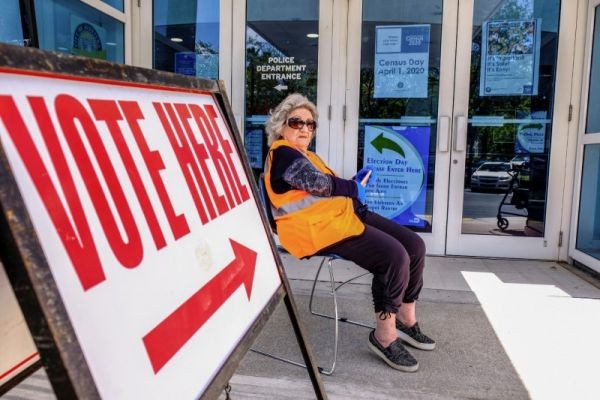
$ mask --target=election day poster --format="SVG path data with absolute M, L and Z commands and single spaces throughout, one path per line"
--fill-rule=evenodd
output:
M 368 165 L 374 167 L 377 172 L 376 180 L 370 180 L 366 188 L 366 198 L 369 209 L 406 226 L 425 227 L 426 221 L 422 218 L 425 213 L 430 127 L 378 126 L 366 125 L 365 130 L 364 157 L 364 166 Z
M 546 119 L 546 111 L 536 111 L 527 116 L 526 114 L 522 119 L 527 121 L 517 125 L 517 129 L 514 148 L 516 154 L 523 153 L 545 153 L 546 127 L 550 122 L 550 121 Z M 518 113 L 517 116 L 521 116 Z
M 480 96 L 538 95 L 539 58 L 540 52 L 540 35 L 541 23 L 539 19 L 523 21 L 485 21 L 482 28 L 483 34 L 482 38 L 481 61 Z
M 430 24 L 410 25 L 376 26 L 374 77 L 375 86 L 373 98 L 426 98 L 428 86 Z

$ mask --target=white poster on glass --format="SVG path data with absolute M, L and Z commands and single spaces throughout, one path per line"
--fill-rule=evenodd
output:
M 480 96 L 538 95 L 538 88 L 541 19 L 523 21 L 485 21 L 482 30 L 482 38 L 480 80 Z
M 375 84 L 373 98 L 426 98 L 428 89 L 428 71 L 430 32 L 430 24 L 410 25 L 377 26 L 376 31 L 374 73 L 374 80 Z

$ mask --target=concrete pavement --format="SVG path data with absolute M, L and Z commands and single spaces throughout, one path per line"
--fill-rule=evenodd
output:
M 600 354 L 600 292 L 597 282 L 588 282 L 557 263 L 526 260 L 506 260 L 471 258 L 428 257 L 424 288 L 418 306 L 420 324 L 423 330 L 437 340 L 437 348 L 432 352 L 410 350 L 420 363 L 420 370 L 415 373 L 402 373 L 388 367 L 367 349 L 368 329 L 346 324 L 341 325 L 338 364 L 334 376 L 323 378 L 329 399 L 600 399 L 600 391 L 597 382 Z M 305 370 L 249 352 L 232 380 L 232 399 L 310 399 L 314 396 Z M 311 280 L 316 269 L 315 261 L 300 262 L 285 256 L 284 263 L 319 362 L 325 367 L 332 354 L 332 322 L 307 314 Z M 280 307 L 253 347 L 301 360 L 284 308 Z M 371 307 L 369 277 L 340 291 L 340 309 L 349 318 L 375 322 Z M 336 279 L 342 280 L 362 271 L 349 263 L 337 263 Z M 328 305 L 327 287 L 323 284 L 319 293 L 319 301 L 324 307 Z
M 540 261 L 472 258 L 428 257 L 423 291 L 418 306 L 418 316 L 422 329 L 437 340 L 437 349 L 431 352 L 410 349 L 421 365 L 417 373 L 403 373 L 390 368 L 367 349 L 368 328 L 345 324 L 340 325 L 340 351 L 335 375 L 322 378 L 330 399 L 552 399 L 596 400 L 600 398 L 597 377 L 600 364 L 600 283 L 557 263 Z M 230 381 L 232 399 L 313 399 L 314 395 L 306 370 L 249 352 Z M 300 261 L 284 255 L 284 264 L 319 364 L 326 366 L 332 355 L 333 322 L 308 314 L 308 296 L 318 260 Z M 269 321 L 253 347 L 302 361 L 284 306 L 282 304 Z M 369 276 L 343 287 L 339 294 L 341 312 L 349 318 L 374 323 L 371 302 Z M 3 400 L 51 398 L 43 372 L 39 372 L 3 396 Z M 335 267 L 337 280 L 341 281 L 363 271 L 350 263 L 337 261 Z M 325 282 L 318 287 L 317 304 L 326 310 L 330 303 Z M 35 396 L 36 387 L 43 387 L 43 397 Z

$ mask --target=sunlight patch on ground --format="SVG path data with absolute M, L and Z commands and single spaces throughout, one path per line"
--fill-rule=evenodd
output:
M 600 299 L 574 298 L 555 286 L 530 284 L 504 283 L 493 273 L 472 272 L 462 271 L 462 274 L 481 304 L 484 311 L 520 378 L 534 400 L 561 399 L 596 400 L 600 398 L 600 389 L 597 382 L 600 365 Z

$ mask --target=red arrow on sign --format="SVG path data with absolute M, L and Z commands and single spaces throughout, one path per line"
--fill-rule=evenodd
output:
M 249 301 L 251 296 L 257 253 L 250 249 L 234 241 L 229 238 L 235 257 L 227 266 L 154 328 L 142 338 L 155 374 L 185 345 L 185 344 L 241 285 L 244 285 Z

